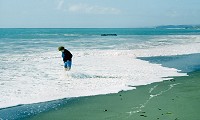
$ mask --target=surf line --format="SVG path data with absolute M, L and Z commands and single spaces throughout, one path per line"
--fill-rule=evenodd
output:
M 182 83 L 178 83 L 174 84 L 171 84 L 167 86 L 169 87 L 165 90 L 158 92 L 160 93 L 154 94 L 150 94 L 160 85 L 156 85 L 151 88 L 150 87 L 149 94 L 150 92 L 149 98 L 146 100 L 147 101 L 142 104 L 139 105 L 141 106 L 134 107 L 130 109 L 137 109 L 132 111 L 126 112 L 126 113 L 130 115 L 127 117 L 127 118 L 131 116 L 133 114 L 137 113 L 142 112 L 142 110 L 149 102 L 149 101 L 155 97 L 159 96 L 166 92 L 167 92 L 173 88 L 175 86 L 180 84 Z

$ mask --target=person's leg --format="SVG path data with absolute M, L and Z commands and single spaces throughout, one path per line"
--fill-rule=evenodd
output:
M 64 64 L 64 67 L 67 72 L 68 70 L 68 66 L 66 61 Z
M 67 67 L 69 71 L 71 68 L 72 62 L 68 60 L 67 63 Z
M 68 71 L 72 68 L 71 67 L 72 62 L 68 60 L 64 63 L 65 70 Z

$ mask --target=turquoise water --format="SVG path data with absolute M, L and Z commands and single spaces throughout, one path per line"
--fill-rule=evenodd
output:
M 124 29 L 42 29 L 0 29 L 0 103 L 0 114 L 6 111 L 13 111 L 13 119 L 18 118 L 23 118 L 33 114 L 37 114 L 57 107 L 53 102 L 49 106 L 45 104 L 40 106 L 36 104 L 36 108 L 39 106 L 41 111 L 37 111 L 32 104 L 65 98 L 103 94 L 115 93 L 121 90 L 126 90 L 135 89 L 132 86 L 144 85 L 164 80 L 169 76 L 182 76 L 186 75 L 186 72 L 199 68 L 198 65 L 199 54 L 193 54 L 196 53 L 200 53 L 200 30 L 184 29 L 156 29 L 152 28 Z M 61 45 L 64 46 L 72 52 L 73 56 L 73 61 L 72 70 L 67 74 L 63 69 L 63 65 L 60 52 L 58 52 L 57 47 Z M 184 55 L 180 58 L 188 58 L 187 54 L 192 54 L 191 60 L 186 66 L 194 66 L 183 70 L 184 66 L 174 65 L 179 62 L 178 55 Z M 101 36 L 101 34 L 117 34 L 117 36 Z M 1 118 L 7 118 L 11 114 L 5 115 Z M 21 104 L 22 106 L 12 108 L 12 106 L 16 106 Z M 163 56 L 161 57 L 152 57 L 153 56 Z M 173 57 L 169 57 L 169 55 L 174 55 Z M 22 104 L 31 104 L 26 106 Z M 32 112 L 26 112 L 30 109 Z M 183 69 L 182 73 L 178 72 Z M 158 64 L 164 64 L 162 66 Z
M 36 51 L 48 49 L 54 49 L 58 46 L 62 44 L 66 45 L 69 49 L 131 49 L 144 48 L 157 45 L 168 44 L 175 42 L 183 42 L 181 41 L 170 41 L 172 40 L 164 41 L 162 38 L 168 37 L 170 35 L 200 35 L 200 30 L 189 30 L 179 29 L 181 30 L 173 29 L 152 29 L 154 28 L 128 29 L 86 29 L 81 29 L 0 29 L 0 46 L 1 48 L 0 53 L 3 53 L 11 51 L 15 53 L 20 53 L 29 52 Z M 101 34 L 108 34 L 115 34 L 119 35 L 115 37 L 102 37 Z M 173 39 L 182 39 L 176 37 Z M 157 39 L 159 41 L 152 41 Z M 183 36 L 184 40 L 186 36 Z M 159 42 L 160 44 L 155 43 Z
M 140 58 L 138 59 L 146 60 L 152 63 L 161 64 L 162 64 L 162 66 L 168 67 L 175 68 L 182 71 L 179 72 L 185 72 L 187 73 L 195 71 L 199 71 L 200 69 L 200 54 L 198 53 L 194 54 L 187 55 L 171 56 L 162 56 L 150 57 Z

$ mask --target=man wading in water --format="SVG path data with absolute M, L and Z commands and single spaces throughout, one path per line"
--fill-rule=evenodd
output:
M 59 49 L 58 50 L 62 52 L 62 56 L 64 63 L 64 67 L 66 71 L 69 71 L 71 68 L 72 61 L 72 57 L 73 55 L 69 52 L 71 51 L 69 51 L 62 46 L 61 46 L 57 48 Z

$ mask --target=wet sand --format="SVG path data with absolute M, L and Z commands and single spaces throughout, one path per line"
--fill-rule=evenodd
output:
M 178 77 L 172 80 L 165 81 L 144 86 L 140 86 L 135 90 L 126 91 L 122 91 L 116 94 L 101 95 L 95 96 L 83 97 L 77 98 L 63 106 L 54 110 L 47 112 L 38 114 L 38 115 L 27 118 L 27 120 L 198 120 L 200 117 L 199 110 L 200 112 L 200 71 L 196 71 L 188 74 L 190 76 Z

